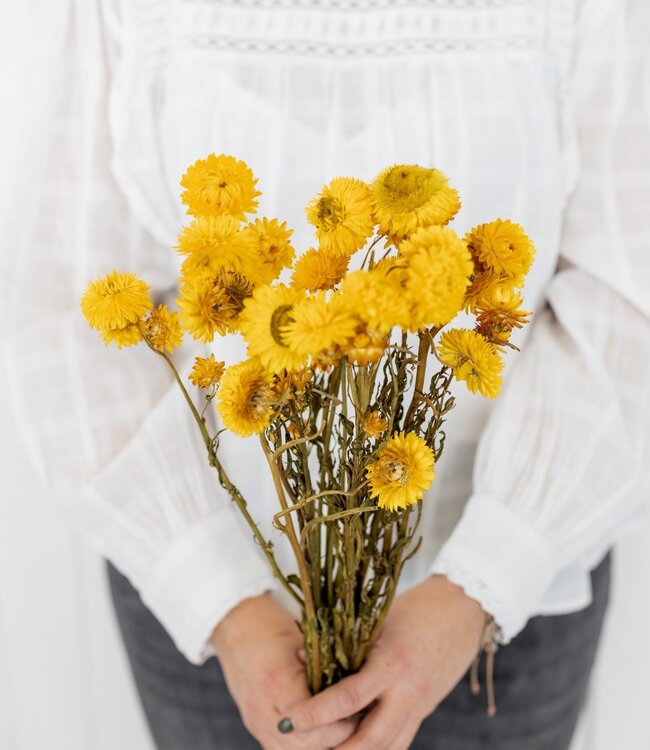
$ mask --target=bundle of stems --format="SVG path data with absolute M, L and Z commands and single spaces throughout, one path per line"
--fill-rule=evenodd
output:
M 365 469 L 376 455 L 381 441 L 367 435 L 363 418 L 372 413 L 383 414 L 386 435 L 401 431 L 419 434 L 439 460 L 446 436 L 441 426 L 455 401 L 450 393 L 452 370 L 442 364 L 426 384 L 428 360 L 435 358 L 434 339 L 438 329 L 419 331 L 417 350 L 404 332 L 399 342 L 388 346 L 380 360 L 363 366 L 343 361 L 324 371 L 317 371 L 304 387 L 293 386 L 267 429 L 259 437 L 273 479 L 280 509 L 274 516 L 273 525 L 286 536 L 295 557 L 297 573 L 286 575 L 276 562 L 271 541 L 267 540 L 248 511 L 246 500 L 227 474 L 218 456 L 219 437 L 210 434 L 204 411 L 199 413 L 169 355 L 152 348 L 171 368 L 205 441 L 210 465 L 216 469 L 221 484 L 242 513 L 279 581 L 301 608 L 301 627 L 307 656 L 307 674 L 310 690 L 315 693 L 361 668 L 391 604 L 405 563 L 416 553 L 422 539 L 416 538 L 422 510 L 421 502 L 395 511 L 381 508 L 370 495 Z M 206 408 L 214 397 L 215 391 L 206 396 Z

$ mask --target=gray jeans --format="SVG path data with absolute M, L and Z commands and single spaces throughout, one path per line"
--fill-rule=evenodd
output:
M 610 560 L 609 555 L 592 574 L 593 604 L 580 612 L 559 616 L 533 618 L 519 636 L 497 653 L 495 669 L 495 684 L 498 712 L 494 719 L 486 718 L 484 693 L 477 697 L 471 695 L 467 678 L 463 679 L 436 711 L 424 721 L 411 750 L 568 750 L 586 693 L 608 601 L 610 580 Z M 109 565 L 110 586 L 120 627 L 144 710 L 158 750 L 247 750 L 260 747 L 243 727 L 235 704 L 229 694 L 217 661 L 213 658 L 200 667 L 190 664 L 178 651 L 160 624 L 142 603 L 136 591 L 122 575 Z

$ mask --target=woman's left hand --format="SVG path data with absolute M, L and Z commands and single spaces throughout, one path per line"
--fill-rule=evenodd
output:
M 332 723 L 372 706 L 355 734 L 339 746 L 337 750 L 407 750 L 425 717 L 429 715 L 457 684 L 477 656 L 487 617 L 478 603 L 442 576 L 433 576 L 397 597 L 361 671 L 291 709 L 289 716 L 294 729 L 301 732 Z

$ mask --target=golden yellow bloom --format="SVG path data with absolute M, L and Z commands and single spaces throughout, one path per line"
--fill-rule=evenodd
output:
M 166 305 L 160 305 L 154 308 L 143 322 L 142 326 L 145 337 L 151 346 L 158 351 L 162 352 L 166 350 L 171 354 L 182 342 L 182 333 L 180 323 L 179 315 L 176 311 L 170 312 Z
M 210 154 L 206 159 L 196 161 L 183 176 L 180 184 L 185 189 L 181 196 L 183 203 L 188 206 L 187 212 L 195 217 L 228 214 L 242 220 L 247 213 L 254 213 L 258 204 L 257 198 L 261 193 L 256 190 L 257 179 L 246 163 L 231 156 Z
M 401 432 L 395 434 L 379 449 L 376 460 L 367 467 L 371 497 L 377 497 L 379 507 L 394 511 L 405 508 L 422 499 L 424 493 L 430 486 L 434 478 L 434 453 L 422 438 L 411 432 L 407 433 Z
M 137 344 L 143 339 L 140 331 L 139 324 L 135 323 L 127 325 L 123 328 L 109 329 L 101 332 L 101 336 L 107 346 L 111 343 L 115 343 L 118 348 L 126 347 Z
M 532 264 L 535 252 L 534 245 L 525 233 L 521 226 L 508 220 L 498 220 L 477 226 L 468 233 L 466 240 L 469 248 L 479 265 L 494 272 L 498 276 L 522 280 Z
M 374 233 L 374 224 L 372 216 L 372 206 L 368 186 L 357 178 L 339 177 L 331 181 L 329 185 L 324 186 L 322 192 L 309 205 L 306 210 L 308 220 L 316 229 L 317 238 L 322 249 L 336 254 L 351 255 L 366 244 L 366 240 Z
M 89 284 L 81 299 L 81 306 L 82 312 L 91 327 L 101 331 L 106 331 L 125 328 L 130 324 L 137 323 L 153 306 L 149 291 L 149 286 L 134 273 L 126 274 L 114 270 L 106 276 L 99 278 Z
M 311 248 L 298 259 L 295 265 L 291 283 L 295 288 L 312 292 L 334 288 L 342 279 L 348 267 L 349 261 L 348 256 Z
M 466 382 L 467 388 L 473 393 L 479 392 L 490 399 L 498 395 L 502 383 L 501 372 L 503 368 L 503 363 L 498 353 L 492 345 L 478 333 L 464 329 L 452 329 L 443 333 L 437 348 L 439 359 L 452 369 L 455 378 Z
M 341 352 L 349 362 L 362 366 L 378 361 L 384 353 L 385 349 L 388 344 L 388 339 L 387 335 L 374 331 L 363 322 L 359 322 L 355 330 L 355 334 L 346 344 L 341 347 Z
M 523 328 L 532 312 L 520 309 L 523 302 L 521 295 L 514 292 L 497 287 L 493 287 L 484 295 L 478 312 L 476 332 L 485 337 L 488 341 L 500 344 L 508 342 L 514 328 Z
M 369 271 L 360 270 L 349 273 L 343 279 L 342 292 L 351 311 L 367 324 L 369 328 L 381 335 L 388 334 L 395 325 L 406 329 L 410 321 L 410 309 L 403 285 L 403 273 L 398 264 L 383 264 Z
M 313 380 L 313 372 L 309 367 L 305 367 L 295 372 L 283 372 L 274 376 L 274 392 L 279 402 L 302 396 L 305 392 L 307 385 Z
M 400 255 L 405 259 L 407 266 L 405 274 L 405 292 L 411 308 L 410 330 L 432 325 L 440 327 L 449 322 L 463 308 L 466 290 L 469 284 L 474 268 L 468 248 L 453 230 L 438 226 L 421 227 L 400 245 Z
M 294 371 L 302 367 L 306 361 L 306 355 L 289 347 L 287 337 L 288 328 L 293 319 L 294 306 L 302 300 L 305 295 L 284 285 L 258 287 L 251 298 L 246 301 L 244 309 L 240 317 L 240 330 L 248 344 L 248 352 L 250 356 L 259 358 L 262 364 L 271 372 L 278 373 L 283 370 Z
M 357 319 L 350 313 L 345 300 L 340 294 L 334 293 L 328 296 L 327 292 L 322 291 L 297 303 L 292 312 L 292 319 L 287 326 L 285 339 L 290 348 L 304 356 L 315 355 L 331 346 L 343 344 L 354 335 L 357 323 Z
M 218 383 L 222 377 L 226 364 L 222 361 L 217 361 L 213 353 L 207 358 L 196 357 L 195 362 L 189 377 L 190 381 L 196 386 L 200 388 L 208 388 Z
M 200 217 L 184 228 L 179 236 L 177 249 L 179 253 L 186 256 L 182 266 L 183 277 L 187 280 L 203 275 L 213 275 L 222 270 L 242 272 L 248 275 L 256 265 L 255 240 L 249 233 L 240 230 L 240 222 L 228 214 L 223 216 Z
M 244 437 L 262 432 L 269 424 L 273 411 L 274 397 L 272 377 L 257 359 L 249 359 L 227 368 L 221 379 L 218 395 L 217 410 L 225 426 L 233 432 Z
M 243 229 L 243 233 L 251 238 L 254 249 L 254 264 L 249 274 L 256 284 L 269 284 L 277 278 L 283 268 L 290 266 L 295 254 L 295 251 L 289 240 L 294 231 L 286 227 L 286 222 L 280 224 L 277 219 L 271 219 L 263 218 L 249 224 Z
M 363 419 L 362 424 L 365 434 L 369 437 L 375 439 L 379 438 L 386 430 L 388 426 L 388 421 L 384 418 L 383 418 L 379 412 L 375 410 L 367 414 Z
M 397 242 L 414 232 L 418 228 L 424 226 L 448 224 L 460 208 L 460 199 L 457 191 L 448 185 L 448 179 L 440 170 L 413 165 L 396 165 L 386 169 L 371 183 L 370 187 L 373 203 L 375 220 L 379 227 L 379 232 Z
M 331 369 L 339 364 L 344 354 L 340 346 L 334 345 L 320 352 L 312 358 L 312 366 L 315 370 L 323 372 L 329 372 Z
M 244 301 L 252 295 L 253 287 L 246 277 L 241 274 L 232 272 L 222 272 L 214 277 L 204 276 L 187 282 L 181 286 L 178 304 L 181 311 L 181 322 L 184 328 L 190 332 L 195 339 L 200 339 L 207 343 L 213 340 L 215 334 L 223 335 L 237 330 L 238 318 L 244 306 Z

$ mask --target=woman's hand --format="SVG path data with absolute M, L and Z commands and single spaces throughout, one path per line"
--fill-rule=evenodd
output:
M 268 594 L 245 600 L 231 611 L 217 627 L 211 638 L 224 673 L 229 690 L 238 707 L 245 726 L 265 750 L 322 750 L 338 746 L 354 733 L 357 725 L 355 721 L 322 722 L 317 728 L 296 732 L 288 737 L 278 732 L 277 725 L 290 706 L 308 699 L 310 695 L 307 685 L 304 663 L 300 656 L 303 645 L 302 638 L 293 617 Z
M 478 652 L 487 617 L 478 603 L 444 577 L 434 575 L 396 599 L 362 670 L 321 693 L 291 708 L 286 715 L 290 719 L 296 733 L 301 734 L 332 723 L 371 706 L 355 734 L 338 746 L 339 750 L 407 750 L 424 718 L 430 714 L 455 686 L 466 672 Z

